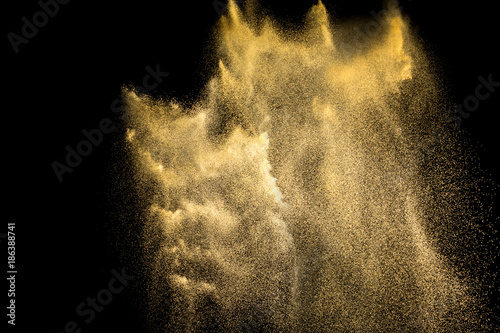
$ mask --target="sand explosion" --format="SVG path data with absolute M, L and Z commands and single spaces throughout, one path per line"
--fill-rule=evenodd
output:
M 158 332 L 468 332 L 485 326 L 477 317 L 478 307 L 474 286 L 457 266 L 461 260 L 454 243 L 474 221 L 473 213 L 464 203 L 471 194 L 470 182 L 458 177 L 466 173 L 450 130 L 429 154 L 424 143 L 436 128 L 444 126 L 439 113 L 446 107 L 446 99 L 419 39 L 412 32 L 408 22 L 395 7 L 387 9 L 380 33 L 357 49 L 346 52 L 345 45 L 353 35 L 349 25 L 333 24 L 321 1 L 310 9 L 303 27 L 290 32 L 279 27 L 272 19 L 245 14 L 231 0 L 228 12 L 218 23 L 214 40 L 216 52 L 212 58 L 218 65 L 206 87 L 206 93 L 188 107 L 172 99 L 158 99 L 124 88 L 124 99 L 127 106 L 126 139 L 139 206 L 142 229 L 140 248 L 146 261 L 147 291 L 149 319 Z M 466 216 L 468 227 L 456 226 Z

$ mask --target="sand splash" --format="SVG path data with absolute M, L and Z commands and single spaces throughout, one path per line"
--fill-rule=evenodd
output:
M 214 42 L 216 68 L 203 95 L 188 108 L 172 99 L 156 99 L 124 88 L 124 98 L 128 109 L 126 138 L 137 184 L 137 200 L 143 208 L 139 214 L 144 223 L 141 249 L 147 259 L 149 318 L 159 332 L 261 332 L 466 332 L 484 325 L 476 318 L 477 304 L 470 281 L 455 267 L 458 256 L 452 240 L 463 233 L 457 225 L 460 216 L 472 216 L 463 203 L 471 193 L 455 175 L 463 173 L 452 132 L 446 135 L 430 158 L 422 145 L 436 127 L 443 126 L 439 115 L 447 101 L 419 40 L 412 33 L 407 19 L 396 9 L 388 10 L 380 33 L 354 52 L 344 52 L 341 45 L 352 37 L 352 31 L 341 23 L 333 24 L 321 1 L 309 10 L 303 28 L 285 32 L 272 19 L 244 13 L 231 1 L 227 14 L 218 21 Z

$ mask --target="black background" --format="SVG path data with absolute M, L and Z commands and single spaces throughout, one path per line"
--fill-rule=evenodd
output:
M 113 252 L 107 232 L 107 171 L 114 135 L 105 135 L 103 144 L 98 147 L 60 183 L 51 167 L 53 160 L 64 162 L 66 144 L 74 147 L 83 138 L 81 130 L 96 128 L 103 117 L 117 121 L 117 114 L 111 112 L 110 105 L 119 95 L 122 84 L 141 85 L 146 66 L 160 65 L 161 70 L 171 73 L 154 93 L 170 95 L 181 99 L 197 95 L 204 85 L 205 52 L 211 29 L 219 16 L 210 0 L 193 2 L 149 1 L 126 2 L 122 1 L 91 2 L 74 0 L 60 7 L 58 14 L 15 54 L 6 36 L 8 32 L 20 33 L 23 15 L 30 19 L 40 8 L 35 0 L 3 4 L 5 66 L 3 115 L 4 137 L 3 163 L 7 185 L 4 201 L 7 220 L 3 222 L 0 232 L 5 232 L 7 222 L 17 222 L 17 331 L 24 327 L 36 328 L 39 332 L 62 332 L 67 321 L 73 320 L 81 324 L 82 332 L 144 332 L 132 293 L 127 291 L 120 294 L 88 325 L 75 312 L 76 306 L 105 287 L 112 276 L 110 270 L 123 264 Z M 492 2 L 477 1 L 460 4 L 450 1 L 436 8 L 435 1 L 402 0 L 403 9 L 440 62 L 455 102 L 459 103 L 467 96 L 474 93 L 478 76 L 492 73 L 494 81 L 500 81 L 500 72 L 497 65 L 498 13 Z M 498 108 L 500 97 L 500 88 L 477 111 L 464 121 L 462 126 L 480 146 L 481 165 L 490 171 L 494 180 L 499 180 L 499 151 Z M 381 8 L 380 1 L 324 0 L 325 6 L 339 18 L 364 15 Z M 269 0 L 261 2 L 281 18 L 299 21 L 315 1 L 292 3 L 288 1 Z

